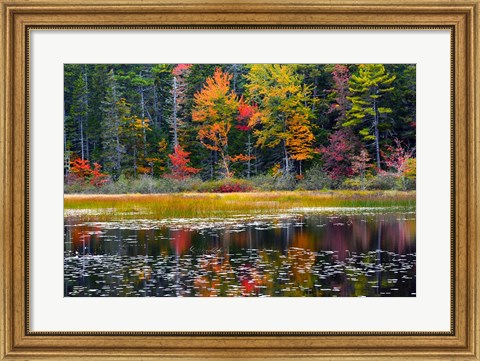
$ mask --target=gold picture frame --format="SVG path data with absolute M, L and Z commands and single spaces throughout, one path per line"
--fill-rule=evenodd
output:
M 223 359 L 233 357 L 244 359 L 346 359 L 437 359 L 480 360 L 479 253 L 478 213 L 480 183 L 476 180 L 479 169 L 479 105 L 479 0 L 453 2 L 436 0 L 396 1 L 301 0 L 297 1 L 266 0 L 261 3 L 229 0 L 177 1 L 147 0 L 140 3 L 132 0 L 113 1 L 63 0 L 0 0 L 2 11 L 0 67 L 2 72 L 0 107 L 1 171 L 0 190 L 2 199 L 0 246 L 1 265 L 0 290 L 1 298 L 0 359 L 103 359 L 107 360 L 179 358 L 186 359 Z M 452 327 L 450 332 L 353 332 L 333 333 L 297 332 L 293 333 L 271 332 L 178 332 L 174 333 L 126 332 L 46 332 L 36 333 L 29 330 L 28 286 L 29 272 L 29 197 L 29 155 L 28 42 L 30 29 L 51 28 L 66 29 L 95 28 L 148 29 L 162 26 L 215 28 L 263 27 L 381 29 L 397 28 L 414 29 L 450 29 L 452 36 L 452 124 L 454 129 L 452 143 L 452 227 Z

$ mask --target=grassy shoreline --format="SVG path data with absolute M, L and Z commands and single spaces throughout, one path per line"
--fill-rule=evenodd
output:
M 346 207 L 392 207 L 411 208 L 415 207 L 416 199 L 415 191 L 402 192 L 398 191 L 278 191 L 274 192 L 217 193 L 184 193 L 162 194 L 130 194 L 102 195 L 68 194 L 64 196 L 64 211 L 75 210 L 89 210 L 93 212 L 91 217 L 99 220 L 103 219 L 120 218 L 127 219 L 140 217 L 157 219 L 170 218 L 190 218 L 223 217 L 238 215 L 251 215 L 280 213 L 293 208 L 323 208 Z

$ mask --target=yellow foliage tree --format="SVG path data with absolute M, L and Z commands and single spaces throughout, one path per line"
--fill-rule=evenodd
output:
M 286 140 L 286 146 L 291 155 L 291 158 L 299 162 L 299 172 L 302 176 L 302 161 L 313 158 L 313 145 L 315 138 L 311 130 L 311 125 L 308 119 L 297 114 L 294 114 L 288 125 L 288 130 Z
M 248 83 L 246 87 L 249 92 L 249 100 L 258 105 L 258 114 L 251 118 L 250 126 L 255 127 L 254 134 L 257 139 L 256 146 L 260 147 L 273 148 L 281 147 L 283 155 L 285 173 L 289 173 L 291 169 L 291 158 L 300 162 L 311 157 L 314 136 L 311 130 L 311 110 L 308 105 L 312 102 L 310 89 L 302 84 L 302 77 L 295 72 L 295 65 L 289 64 L 253 64 L 246 76 Z

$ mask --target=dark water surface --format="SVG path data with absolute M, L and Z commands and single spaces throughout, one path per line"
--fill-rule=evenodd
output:
M 65 217 L 64 262 L 64 296 L 71 296 L 319 296 L 395 296 L 410 297 L 416 295 L 416 238 L 415 213 L 381 211 L 358 214 L 308 214 L 232 220 L 185 220 L 165 221 L 143 220 L 108 222 L 84 222 L 78 217 Z

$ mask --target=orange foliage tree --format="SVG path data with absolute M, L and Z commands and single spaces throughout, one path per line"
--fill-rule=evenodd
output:
M 288 131 L 286 137 L 286 146 L 290 153 L 292 159 L 298 161 L 300 177 L 302 174 L 302 161 L 310 159 L 313 157 L 313 150 L 312 146 L 315 140 L 315 138 L 311 130 L 310 122 L 302 116 L 294 113 L 288 126 Z
M 230 177 L 234 174 L 229 169 L 231 159 L 228 155 L 228 136 L 232 125 L 232 121 L 237 112 L 239 103 L 236 95 L 230 88 L 230 82 L 232 75 L 223 72 L 221 69 L 217 68 L 213 76 L 208 78 L 202 90 L 196 93 L 194 97 L 194 108 L 192 114 L 192 119 L 200 124 L 198 136 L 203 146 L 209 150 L 217 152 L 220 156 L 221 163 L 226 177 Z

